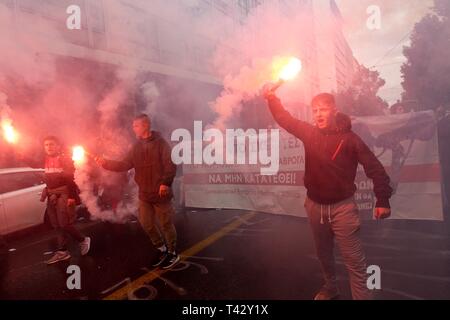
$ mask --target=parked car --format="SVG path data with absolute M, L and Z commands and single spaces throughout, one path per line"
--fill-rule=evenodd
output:
M 8 234 L 44 223 L 45 219 L 46 203 L 39 200 L 45 187 L 44 178 L 44 169 L 18 168 L 9 168 L 7 169 L 0 169 L 0 235 Z
M 46 212 L 46 202 L 41 202 L 40 199 L 45 186 L 44 179 L 44 169 L 20 168 L 9 168 L 5 169 L 0 169 L 0 236 L 17 232 L 46 223 L 50 225 Z M 85 205 L 81 204 L 76 209 L 77 218 L 82 218 L 86 221 L 90 221 L 90 214 Z

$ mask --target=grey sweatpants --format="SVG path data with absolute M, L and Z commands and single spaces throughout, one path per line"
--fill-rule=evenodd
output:
M 335 239 L 349 274 L 352 296 L 356 300 L 369 300 L 373 298 L 371 292 L 367 287 L 367 272 L 366 261 L 361 241 L 359 236 L 360 228 L 360 222 L 358 209 L 353 197 L 331 205 L 323 205 L 316 203 L 307 197 L 304 204 L 312 230 L 315 242 L 317 255 L 320 262 L 325 283 L 326 288 L 332 290 L 337 290 L 334 252 L 334 239 Z

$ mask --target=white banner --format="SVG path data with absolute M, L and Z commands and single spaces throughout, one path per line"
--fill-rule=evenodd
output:
M 389 116 L 356 118 L 352 119 L 354 130 L 374 152 L 385 167 L 390 176 L 395 192 L 391 199 L 392 219 L 403 219 L 443 220 L 440 171 L 437 138 L 436 122 L 432 111 Z M 183 174 L 185 205 L 189 207 L 243 209 L 278 214 L 306 216 L 303 205 L 306 194 L 306 190 L 303 184 L 304 166 L 304 150 L 302 142 L 281 129 L 280 154 L 280 169 L 277 175 L 267 176 L 260 175 L 260 167 L 256 165 L 183 165 Z M 356 179 L 357 190 L 355 197 L 361 212 L 371 213 L 375 202 L 372 181 L 366 177 L 360 165 Z

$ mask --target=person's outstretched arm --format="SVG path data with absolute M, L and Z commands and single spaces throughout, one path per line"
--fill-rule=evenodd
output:
M 279 98 L 272 93 L 264 95 L 268 102 L 269 108 L 275 120 L 279 125 L 281 127 L 299 139 L 305 141 L 313 129 L 313 125 L 301 120 L 294 118 L 283 106 Z
M 120 161 L 105 159 L 102 157 L 96 157 L 95 160 L 97 164 L 101 166 L 105 169 L 111 171 L 120 172 L 127 171 L 133 168 L 134 168 L 134 164 L 133 159 L 134 148 L 132 148 L 125 157 L 125 158 Z

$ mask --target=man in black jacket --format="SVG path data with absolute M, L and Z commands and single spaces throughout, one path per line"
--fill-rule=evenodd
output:
M 350 281 L 353 299 L 372 299 L 371 293 L 367 286 L 366 260 L 359 235 L 360 225 L 357 206 L 353 196 L 356 190 L 355 180 L 358 163 L 362 164 L 366 174 L 374 183 L 374 190 L 377 200 L 374 211 L 374 218 L 383 219 L 390 216 L 390 210 L 389 199 L 392 193 L 389 176 L 380 162 L 358 135 L 351 131 L 351 122 L 349 117 L 337 111 L 334 98 L 331 94 L 324 93 L 317 96 L 312 100 L 312 109 L 315 126 L 303 121 L 293 118 L 283 107 L 273 90 L 266 90 L 265 94 L 271 113 L 278 124 L 303 142 L 305 150 L 305 170 L 304 183 L 307 190 L 307 195 L 304 205 L 306 209 L 315 240 L 317 253 L 321 266 L 325 283 L 315 297 L 316 300 L 326 300 L 338 298 L 339 293 L 336 283 L 336 275 L 333 249 L 335 238 L 350 276 Z
M 139 220 L 143 228 L 149 236 L 154 246 L 159 250 L 160 255 L 151 266 L 168 269 L 174 266 L 180 259 L 176 251 L 177 234 L 173 221 L 174 210 L 171 201 L 173 194 L 170 187 L 176 174 L 176 167 L 171 158 L 171 148 L 158 132 L 151 130 L 150 118 L 143 113 L 133 120 L 133 129 L 138 141 L 122 161 L 107 160 L 101 157 L 96 158 L 97 163 L 107 170 L 121 172 L 135 168 L 135 180 L 139 188 Z M 159 220 L 160 230 L 155 222 Z

